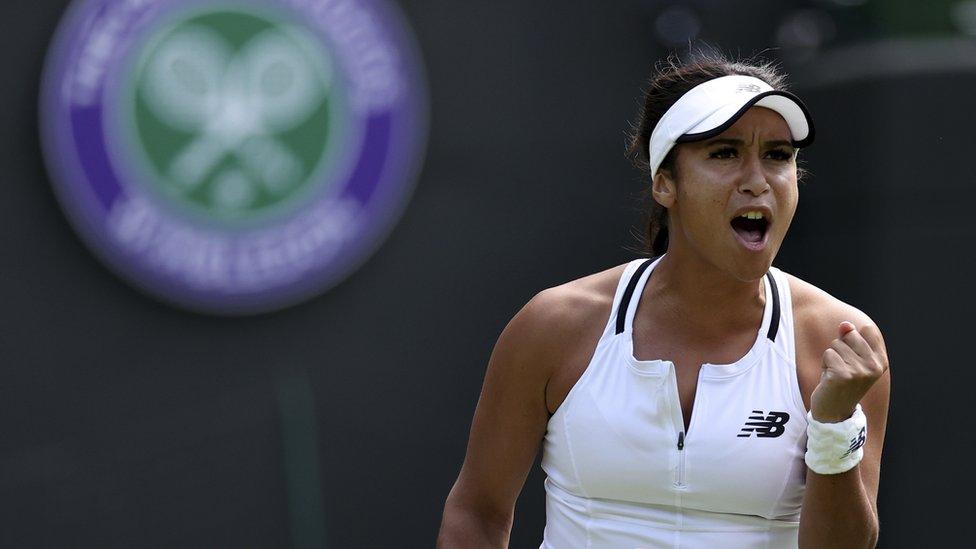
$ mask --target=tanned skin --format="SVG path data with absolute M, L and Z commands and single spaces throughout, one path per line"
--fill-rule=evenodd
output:
M 634 354 L 640 360 L 663 359 L 675 363 L 680 404 L 687 425 L 693 409 L 699 369 L 703 363 L 734 363 L 750 349 L 761 321 L 766 298 L 762 278 L 773 262 L 793 217 L 798 199 L 796 156 L 785 121 L 774 111 L 754 106 L 724 133 L 710 140 L 677 145 L 676 174 L 660 171 L 653 181 L 653 197 L 669 210 L 669 247 L 640 296 L 634 323 Z M 624 270 L 623 265 L 538 293 L 506 326 L 491 355 L 461 471 L 446 501 L 437 547 L 442 548 L 507 548 L 516 501 L 545 434 L 547 423 L 587 366 L 609 316 L 616 287 Z M 890 373 L 883 335 L 867 314 L 788 274 L 793 306 L 798 381 L 805 406 L 819 422 L 838 422 L 849 417 L 859 401 L 867 418 L 869 431 L 861 463 L 846 473 L 826 476 L 808 472 L 800 523 L 800 548 L 875 547 L 878 535 L 877 494 L 890 388 Z M 729 223 L 737 211 L 758 207 L 771 219 L 767 243 L 760 251 L 749 250 L 737 241 Z

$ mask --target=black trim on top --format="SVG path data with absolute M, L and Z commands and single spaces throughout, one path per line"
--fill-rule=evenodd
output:
M 626 316 L 630 301 L 634 292 L 639 279 L 644 272 L 659 256 L 647 260 L 638 267 L 632 276 L 625 290 L 617 311 L 616 334 L 620 334 L 624 331 Z
M 808 125 L 808 134 L 803 140 L 793 140 L 793 145 L 798 148 L 806 147 L 813 143 L 815 133 L 812 118 L 806 106 L 796 95 L 785 91 L 772 90 L 758 94 L 745 103 L 739 110 L 724 123 L 713 129 L 702 132 L 691 134 L 685 134 L 676 138 L 675 143 L 681 143 L 699 141 L 711 138 L 720 134 L 730 127 L 750 108 L 763 98 L 773 95 L 777 95 L 785 97 L 795 102 L 804 115 Z
M 780 317 L 780 302 L 778 288 L 774 278 L 771 272 L 767 272 L 766 276 L 770 284 L 770 288 L 772 295 L 772 311 L 769 329 L 767 335 L 768 339 L 774 342 L 778 329 Z
M 657 256 L 647 260 L 638 267 L 633 274 L 626 287 L 617 310 L 616 327 L 615 335 L 624 332 L 627 311 L 629 307 L 629 303 L 633 296 L 639 279 L 647 268 L 656 260 L 661 256 Z M 777 334 L 780 318 L 780 299 L 777 284 L 771 272 L 767 272 L 765 277 L 769 280 L 772 303 L 772 309 L 770 323 L 767 333 L 768 340 L 774 341 Z

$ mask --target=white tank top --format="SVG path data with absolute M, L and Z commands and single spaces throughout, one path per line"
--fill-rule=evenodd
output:
M 542 548 L 560 549 L 709 548 L 795 548 L 798 544 L 799 515 L 805 482 L 806 415 L 796 376 L 792 306 L 787 277 L 774 267 L 763 277 L 766 298 L 762 322 L 752 348 L 734 364 L 705 364 L 701 367 L 690 423 L 685 434 L 673 363 L 665 360 L 636 360 L 633 353 L 632 324 L 640 296 L 659 259 L 631 261 L 618 284 L 611 315 L 589 365 L 549 421 L 544 442 L 542 466 L 548 476 L 545 483 L 547 520 Z

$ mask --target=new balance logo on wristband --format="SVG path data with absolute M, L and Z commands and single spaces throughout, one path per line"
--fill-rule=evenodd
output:
M 866 427 L 862 427 L 859 432 L 857 436 L 851 439 L 850 446 L 846 453 L 841 456 L 841 459 L 845 458 L 850 455 L 854 452 L 859 449 L 865 444 L 866 438 Z
M 789 421 L 790 417 L 789 413 L 783 412 L 771 411 L 767 414 L 760 410 L 752 410 L 752 414 L 748 418 L 737 437 L 750 437 L 754 432 L 757 437 L 770 438 L 780 437 L 785 431 L 784 425 Z

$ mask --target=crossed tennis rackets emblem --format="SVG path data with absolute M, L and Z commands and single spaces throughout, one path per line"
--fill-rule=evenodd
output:
M 299 36 L 285 28 L 269 29 L 254 36 L 236 51 L 222 36 L 204 27 L 188 27 L 165 37 L 148 61 L 143 88 L 147 105 L 163 123 L 194 136 L 171 160 L 167 176 L 185 192 L 191 192 L 213 175 L 215 182 L 213 200 L 219 208 L 231 209 L 247 206 L 257 192 L 257 184 L 273 195 L 283 195 L 298 183 L 306 169 L 301 160 L 277 135 L 301 125 L 318 109 L 329 88 L 331 71 L 322 52 L 314 50 Z M 219 167 L 227 155 L 234 156 L 239 167 Z

